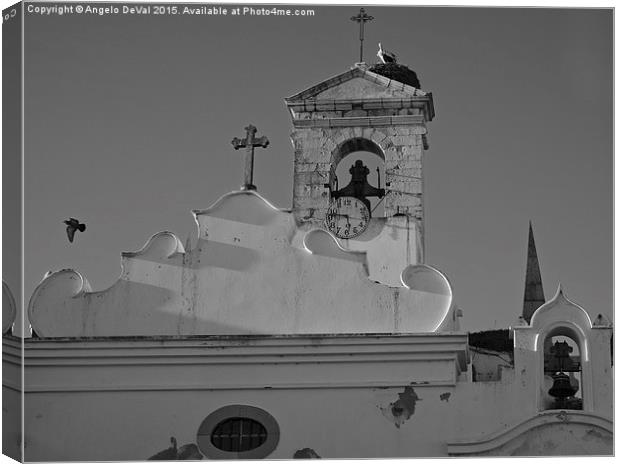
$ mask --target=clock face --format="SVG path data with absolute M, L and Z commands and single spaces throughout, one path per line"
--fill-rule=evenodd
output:
M 325 221 L 326 227 L 338 237 L 346 239 L 356 237 L 366 230 L 370 217 L 370 213 L 366 205 L 360 200 L 354 197 L 344 196 L 333 201 L 327 211 Z

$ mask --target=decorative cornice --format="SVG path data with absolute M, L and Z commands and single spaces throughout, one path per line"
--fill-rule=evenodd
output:
M 438 380 L 421 382 L 409 382 L 385 380 L 377 381 L 361 381 L 337 382 L 327 380 L 319 382 L 307 382 L 303 381 L 293 382 L 280 382 L 273 384 L 254 384 L 222 383 L 215 385 L 207 383 L 186 385 L 160 384 L 156 385 L 146 384 L 118 385 L 103 384 L 50 386 L 26 384 L 26 388 L 22 389 L 15 383 L 3 381 L 3 386 L 16 391 L 28 393 L 54 393 L 77 392 L 97 392 L 176 391 L 252 390 L 281 390 L 304 389 L 377 388 L 375 389 L 400 388 L 410 385 L 416 388 L 441 387 L 454 387 L 456 382 L 451 380 L 445 381 Z
M 408 98 L 396 97 L 392 98 L 386 97 L 378 98 L 336 99 L 318 99 L 286 101 L 287 106 L 293 118 L 293 122 L 297 121 L 300 117 L 300 113 L 343 112 L 355 110 L 369 111 L 403 109 L 415 108 L 422 111 L 424 117 L 423 121 L 431 121 L 435 116 L 432 92 L 422 96 L 413 96 Z
M 20 350 L 23 343 L 26 357 L 31 357 L 40 350 L 64 350 L 68 353 L 81 349 L 90 350 L 106 350 L 115 351 L 120 349 L 151 350 L 157 349 L 162 351 L 195 349 L 195 355 L 205 356 L 204 348 L 235 348 L 242 350 L 261 348 L 272 349 L 280 355 L 283 348 L 292 349 L 301 348 L 309 346 L 348 353 L 355 347 L 368 349 L 377 346 L 387 346 L 400 347 L 410 354 L 413 347 L 418 352 L 437 351 L 438 347 L 455 344 L 467 344 L 467 334 L 459 332 L 444 332 L 442 333 L 412 333 L 406 334 L 365 333 L 351 334 L 346 333 L 332 334 L 250 335 L 205 335 L 183 336 L 135 336 L 81 337 L 20 338 L 12 336 L 3 337 L 4 346 Z
M 23 391 L 22 384 L 23 365 L 22 354 L 22 350 L 24 339 L 16 337 L 12 335 L 3 335 L 2 358 L 3 358 L 2 377 L 2 384 L 4 386 L 21 393 Z
M 404 116 L 381 116 L 359 117 L 328 118 L 324 119 L 293 119 L 293 126 L 296 128 L 309 128 L 342 127 L 380 127 L 391 126 L 412 125 L 416 124 L 423 125 L 425 121 L 424 117 L 419 115 L 408 115 Z
M 410 384 L 422 386 L 456 385 L 456 373 L 467 368 L 464 362 L 468 336 L 462 333 L 393 335 L 387 334 L 283 336 L 121 337 L 78 339 L 28 339 L 24 340 L 25 392 L 83 391 L 184 390 L 290 388 L 323 388 L 398 387 Z M 4 337 L 4 345 L 17 353 L 20 340 Z M 243 373 L 249 370 L 256 374 L 249 377 Z M 5 366 L 12 361 L 4 357 Z M 211 374 L 206 378 L 205 369 Z
M 414 96 L 407 98 L 395 97 L 344 99 L 319 99 L 286 101 L 287 106 L 292 110 L 299 112 L 332 111 L 347 111 L 355 109 L 369 110 L 386 109 L 422 108 L 432 101 L 432 94 L 430 93 L 424 96 Z

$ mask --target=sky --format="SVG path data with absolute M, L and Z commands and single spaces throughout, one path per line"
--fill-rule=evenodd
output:
M 292 124 L 283 99 L 348 69 L 359 59 L 358 25 L 350 20 L 359 6 L 290 6 L 314 10 L 314 16 L 50 15 L 26 14 L 24 34 L 25 205 L 25 301 L 47 271 L 73 267 L 86 277 L 94 291 L 110 287 L 120 275 L 120 252 L 140 250 L 150 236 L 163 229 L 176 233 L 183 241 L 197 230 L 190 210 L 207 208 L 223 194 L 238 188 L 243 178 L 243 156 L 229 143 L 251 122 L 272 142 L 267 150 L 257 150 L 254 177 L 259 193 L 279 207 L 291 208 L 293 175 Z M 428 125 L 429 150 L 424 155 L 425 232 L 426 262 L 444 272 L 452 284 L 456 303 L 463 309 L 462 328 L 469 331 L 509 327 L 521 313 L 524 288 L 528 225 L 532 220 L 546 298 L 552 297 L 560 281 L 567 296 L 595 316 L 600 313 L 613 317 L 612 190 L 613 181 L 612 98 L 612 10 L 365 6 L 374 19 L 365 30 L 365 62 L 375 63 L 378 41 L 418 74 L 422 89 L 433 93 L 436 115 Z M 76 216 L 88 226 L 69 244 L 62 220 Z

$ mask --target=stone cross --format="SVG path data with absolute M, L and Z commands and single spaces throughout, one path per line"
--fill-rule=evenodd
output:
M 351 20 L 359 23 L 360 27 L 360 63 L 363 62 L 363 51 L 364 29 L 364 23 L 374 19 L 374 17 L 367 15 L 364 8 L 360 8 L 360 12 L 357 16 L 353 16 L 350 18 Z
M 252 185 L 253 177 L 254 147 L 259 147 L 266 148 L 269 144 L 269 140 L 264 136 L 257 138 L 254 137 L 257 131 L 256 127 L 250 124 L 246 129 L 246 135 L 245 139 L 240 139 L 236 137 L 231 142 L 235 150 L 242 148 L 245 148 L 245 160 L 244 183 L 241 187 L 242 190 L 256 190 L 256 186 Z

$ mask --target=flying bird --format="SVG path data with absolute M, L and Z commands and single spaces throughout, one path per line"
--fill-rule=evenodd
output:
M 63 221 L 67 226 L 66 230 L 68 238 L 72 244 L 76 230 L 79 230 L 80 232 L 84 232 L 86 228 L 86 224 L 80 223 L 76 218 L 71 218 L 68 220 Z
M 396 55 L 393 53 L 382 49 L 381 43 L 379 43 L 379 50 L 377 53 L 377 55 L 381 61 L 381 62 L 385 64 L 390 63 L 396 63 Z

